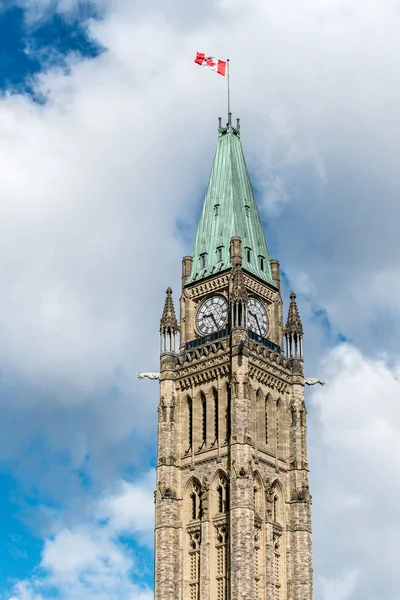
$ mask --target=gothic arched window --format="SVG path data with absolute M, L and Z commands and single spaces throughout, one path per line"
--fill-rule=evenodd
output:
M 219 436 L 219 402 L 217 389 L 213 388 L 212 392 L 214 408 L 214 444 L 218 442 Z
M 226 441 L 228 444 L 231 436 L 231 391 L 230 386 L 228 383 L 227 386 L 226 391 L 227 395 L 226 416 Z
M 192 399 L 189 395 L 187 398 L 188 420 L 188 448 L 187 452 L 188 454 L 191 450 L 193 446 L 193 404 Z
M 199 519 L 201 510 L 200 501 L 200 486 L 198 483 L 194 483 L 192 489 L 190 493 L 190 511 L 191 519 L 194 520 Z
M 228 511 L 229 507 L 229 489 L 227 480 L 224 475 L 220 475 L 216 490 L 217 492 L 217 503 L 218 513 L 224 514 Z
M 206 446 L 207 440 L 207 412 L 206 397 L 205 395 L 202 391 L 200 395 L 201 411 L 201 432 L 202 436 L 201 440 L 201 444 L 200 448 L 202 448 Z
M 276 446 L 277 456 L 281 448 L 280 430 L 281 422 L 280 424 L 281 416 L 281 401 L 279 398 L 276 403 Z
M 270 399 L 270 395 L 268 394 L 265 399 L 265 442 L 267 446 L 269 442 L 269 436 L 270 418 L 269 420 L 270 404 L 271 400 Z
M 264 426 L 264 416 L 263 397 L 263 393 L 260 387 L 256 393 L 256 438 L 258 444 L 264 444 L 264 436 L 263 432 Z

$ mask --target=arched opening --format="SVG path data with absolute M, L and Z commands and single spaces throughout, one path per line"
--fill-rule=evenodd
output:
M 256 426 L 257 442 L 258 444 L 263 443 L 264 416 L 263 403 L 263 393 L 260 387 L 256 393 Z
M 192 450 L 193 446 L 193 403 L 192 398 L 188 395 L 186 404 L 187 406 L 187 444 L 188 448 L 185 454 L 189 454 Z
M 226 424 L 226 443 L 229 443 L 231 435 L 231 389 L 229 384 L 228 383 L 226 389 L 227 399 L 226 412 L 225 416 Z
M 276 449 L 277 455 L 278 457 L 281 452 L 282 448 L 281 447 L 282 443 L 281 434 L 282 434 L 281 427 L 282 426 L 281 419 L 281 408 L 282 404 L 280 399 L 278 399 L 276 403 Z
M 186 498 L 187 498 L 186 505 L 186 517 L 188 521 L 192 520 L 196 520 L 200 519 L 201 515 L 201 486 L 200 482 L 196 479 L 191 479 L 187 485 Z
M 201 444 L 199 449 L 201 449 L 205 447 L 207 442 L 207 410 L 206 398 L 205 394 L 202 392 L 200 393 L 201 415 Z
M 221 474 L 218 481 L 216 489 L 217 495 L 217 509 L 218 513 L 223 514 L 227 513 L 229 509 L 229 488 L 227 479 L 225 475 Z
M 217 391 L 214 387 L 212 390 L 212 394 L 214 409 L 214 440 L 213 445 L 214 445 L 218 442 L 219 438 L 219 402 L 218 393 Z
M 265 399 L 265 408 L 264 406 L 265 414 L 265 444 L 268 445 L 270 437 L 270 431 L 269 433 L 270 423 L 270 409 L 271 399 L 270 394 L 267 394 L 266 398 Z

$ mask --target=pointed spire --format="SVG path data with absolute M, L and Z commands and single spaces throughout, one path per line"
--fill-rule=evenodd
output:
M 296 301 L 296 295 L 293 291 L 290 296 L 290 303 L 287 322 L 285 328 L 285 332 L 294 334 L 296 332 L 299 336 L 303 336 L 303 329 L 298 309 Z
M 293 291 L 290 296 L 290 302 L 287 321 L 284 330 L 286 341 L 287 356 L 290 358 L 302 358 L 303 348 L 303 344 L 302 340 L 303 336 L 303 329 L 297 305 L 296 300 L 296 295 Z
M 242 270 L 275 287 L 271 271 L 270 258 L 257 206 L 244 157 L 240 139 L 239 119 L 235 127 L 232 123 L 232 115 L 228 114 L 228 124 L 223 127 L 219 119 L 217 148 L 197 232 L 193 250 L 193 265 L 186 284 L 190 284 L 231 268 L 229 252 L 231 237 L 240 237 L 243 245 L 243 255 Z
M 165 334 L 176 334 L 179 330 L 179 326 L 176 317 L 172 295 L 172 290 L 170 286 L 166 291 L 166 298 L 163 312 L 162 317 L 160 321 L 160 333 Z

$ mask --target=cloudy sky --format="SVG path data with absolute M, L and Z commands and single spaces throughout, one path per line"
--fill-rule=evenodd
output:
M 206 0 L 201 4 L 185 0 L 95 0 L 90 4 L 72 0 L 0 0 L 0 600 L 149 600 L 152 596 L 152 543 L 157 383 L 136 381 L 138 371 L 158 370 L 158 327 L 166 286 L 171 285 L 178 300 L 181 256 L 190 253 L 215 148 L 217 118 L 226 114 L 226 80 L 192 63 L 196 50 L 231 59 L 233 114 L 241 118 L 243 146 L 258 199 L 271 255 L 282 262 L 285 306 L 291 289 L 295 289 L 305 330 L 306 375 L 326 378 L 326 387 L 307 390 L 313 505 L 315 600 L 399 600 L 400 479 L 400 233 L 400 2 L 396 0 Z

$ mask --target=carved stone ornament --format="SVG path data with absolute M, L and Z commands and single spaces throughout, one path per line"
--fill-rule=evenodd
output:
M 144 379 L 145 378 L 152 380 L 159 380 L 160 378 L 160 373 L 139 373 L 138 378 L 140 380 Z
M 201 511 L 204 516 L 208 513 L 209 505 L 209 486 L 208 479 L 206 476 L 203 478 L 200 495 L 201 507 Z
M 306 385 L 311 386 L 318 384 L 319 384 L 322 386 L 324 386 L 326 382 L 324 380 L 316 378 L 305 378 L 305 380 L 304 380 Z
M 215 525 L 216 540 L 217 544 L 222 544 L 226 543 L 228 533 L 228 529 L 226 524 L 225 523 L 223 524 L 219 524 Z
M 247 469 L 243 466 L 242 465 L 239 469 L 238 473 L 238 477 L 241 478 L 248 478 L 248 469 Z
M 275 549 L 275 550 L 279 550 L 281 541 L 281 537 L 279 534 L 275 533 L 273 535 L 273 541 Z
M 240 265 L 235 265 L 231 271 L 230 292 L 230 300 L 234 302 L 238 302 L 247 303 L 248 297 L 247 291 L 244 279 L 244 275 L 242 269 Z
M 293 494 L 293 500 L 296 502 L 308 502 L 310 501 L 310 497 L 309 486 L 305 484 L 304 483 L 301 489 L 302 490 L 295 490 Z
M 160 486 L 160 494 L 162 499 L 176 499 L 176 495 L 173 489 L 169 487 L 164 486 Z
M 238 350 L 239 353 L 242 354 L 247 340 L 246 336 L 242 336 L 239 341 Z
M 165 401 L 165 397 L 163 396 L 161 396 L 159 410 L 159 412 L 162 418 L 162 421 L 165 422 L 167 421 L 167 407 Z
M 189 544 L 192 549 L 193 550 L 197 550 L 199 547 L 201 539 L 201 535 L 199 530 L 194 530 L 196 531 L 192 531 L 188 532 L 189 536 Z

